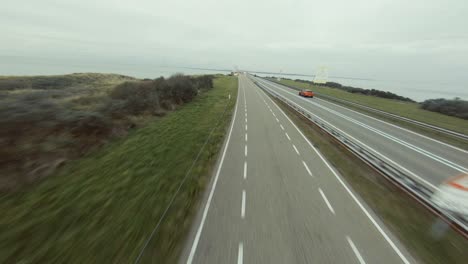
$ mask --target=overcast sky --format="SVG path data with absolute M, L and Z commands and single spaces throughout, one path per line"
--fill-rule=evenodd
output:
M 468 89 L 468 4 L 465 0 L 291 0 L 287 1 L 239 0 L 232 1 L 214 0 L 134 0 L 130 1 L 102 0 L 2 0 L 0 11 L 0 74 L 32 74 L 37 67 L 37 73 L 59 73 L 74 71 L 78 67 L 92 71 L 124 71 L 130 67 L 135 74 L 141 66 L 142 71 L 167 65 L 218 68 L 231 68 L 235 66 L 245 69 L 291 72 L 313 74 L 317 67 L 323 65 L 328 67 L 330 75 L 370 78 L 395 81 L 425 81 L 441 83 L 462 92 Z

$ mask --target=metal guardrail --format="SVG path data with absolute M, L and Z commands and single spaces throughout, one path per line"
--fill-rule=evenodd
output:
M 398 120 L 403 121 L 419 126 L 439 132 L 450 136 L 465 140 L 468 140 L 468 135 L 450 130 L 426 123 L 412 119 L 404 117 L 384 111 L 357 103 L 342 99 L 330 96 L 315 92 L 318 96 L 329 100 L 339 102 L 345 104 L 352 105 L 356 107 L 362 108 L 368 111 L 376 113 L 393 118 Z M 297 90 L 300 88 L 290 86 L 273 80 L 262 78 L 263 79 Z
M 378 171 L 389 180 L 401 188 L 431 211 L 436 214 L 442 217 L 454 227 L 464 236 L 468 239 L 468 219 L 443 209 L 432 202 L 431 197 L 433 193 L 433 189 L 418 181 L 406 173 L 400 168 L 389 163 L 375 153 L 357 143 L 336 129 L 331 125 L 319 117 L 313 114 L 299 105 L 260 83 L 254 80 L 254 83 L 259 87 L 274 97 L 278 99 L 292 108 L 300 114 L 315 124 L 327 133 L 337 140 L 359 158 Z

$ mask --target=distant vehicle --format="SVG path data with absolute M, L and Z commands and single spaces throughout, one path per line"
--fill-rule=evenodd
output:
M 314 93 L 310 90 L 301 90 L 299 93 L 300 96 L 313 98 L 314 97 Z
M 450 179 L 439 186 L 439 189 L 433 194 L 432 199 L 433 202 L 442 208 L 450 211 L 460 215 L 468 221 L 468 174 L 464 174 Z

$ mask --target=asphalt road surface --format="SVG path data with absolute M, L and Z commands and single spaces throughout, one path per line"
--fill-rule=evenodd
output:
M 220 158 L 191 233 L 180 260 L 181 263 L 325 263 L 414 263 L 413 259 L 408 253 L 359 198 L 349 188 L 321 155 L 271 99 L 245 75 L 240 75 L 238 99 L 232 123 Z
M 405 170 L 413 177 L 419 181 L 434 189 L 445 180 L 458 175 L 468 173 L 468 151 L 460 149 L 414 132 L 380 120 L 319 98 L 305 98 L 298 96 L 298 91 L 276 83 L 259 78 L 252 77 L 253 79 L 294 102 L 298 104 L 310 112 L 316 115 L 363 144 L 370 150 L 373 150 L 385 159 Z

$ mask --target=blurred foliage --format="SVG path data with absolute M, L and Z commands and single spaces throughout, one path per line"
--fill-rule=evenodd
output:
M 0 193 L 0 228 L 0 263 L 133 263 L 155 225 L 161 216 L 204 142 L 216 124 L 220 122 L 194 167 L 192 173 L 185 183 L 157 233 L 145 252 L 142 263 L 175 263 L 182 240 L 190 225 L 198 199 L 209 179 L 210 172 L 223 143 L 226 128 L 230 122 L 236 100 L 237 84 L 236 78 L 223 77 L 214 79 L 216 88 L 199 94 L 192 102 L 162 118 L 148 122 L 145 127 L 130 132 L 127 137 L 114 140 L 102 148 L 68 164 L 48 178 L 19 192 Z M 91 131 L 100 131 L 99 127 L 111 119 L 101 120 L 107 115 L 87 114 L 79 112 L 76 117 L 62 117 L 68 119 L 87 120 L 75 126 L 76 132 Z M 68 139 L 53 136 L 56 141 L 66 145 Z M 126 96 L 119 95 L 120 100 L 125 101 Z
M 133 116 L 160 116 L 182 104 L 192 101 L 200 90 L 213 88 L 212 76 L 193 77 L 180 75 L 175 75 L 167 79 L 162 77 L 154 80 L 140 80 L 122 75 L 110 74 L 83 73 L 57 76 L 0 77 L 0 158 L 0 190 L 15 189 L 50 174 L 57 167 L 69 160 L 79 157 L 100 146 L 116 136 L 126 135 L 128 130 L 136 126 Z
M 421 104 L 421 108 L 431 111 L 441 113 L 446 115 L 453 116 L 465 119 L 468 119 L 468 101 L 457 98 L 451 100 L 449 99 L 445 99 L 439 98 L 441 99 L 430 99 L 425 101 Z

